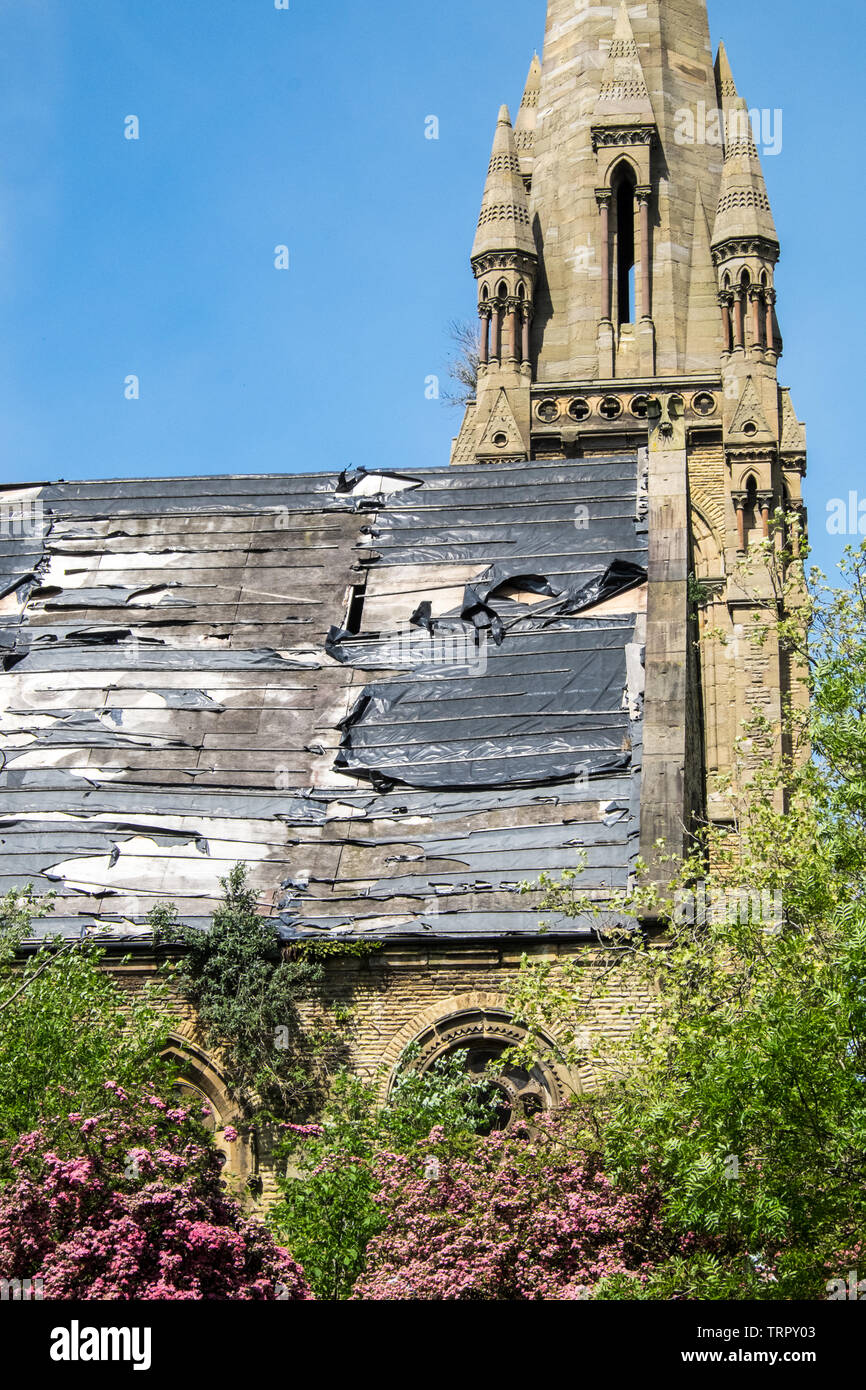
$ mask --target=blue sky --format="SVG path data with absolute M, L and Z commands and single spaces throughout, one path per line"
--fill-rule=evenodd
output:
M 474 289 L 468 259 L 498 105 L 505 99 L 515 112 L 533 49 L 542 47 L 545 0 L 376 0 L 291 0 L 288 12 L 268 0 L 0 0 L 0 442 L 3 481 L 318 470 L 354 465 L 445 465 L 459 414 L 424 398 L 427 375 L 445 372 L 448 320 L 474 313 Z M 829 566 L 844 542 L 825 533 L 826 501 L 866 487 L 855 430 L 859 392 L 863 183 L 852 155 L 861 116 L 863 9 L 859 0 L 836 0 L 824 26 L 804 0 L 710 0 L 713 39 L 725 38 L 741 92 L 753 106 L 783 109 L 783 153 L 763 162 L 784 253 L 778 276 L 779 313 L 787 348 L 780 373 L 810 431 L 810 476 L 807 486 L 816 559 Z M 274 270 L 274 246 L 290 247 L 291 269 Z M 124 140 L 124 118 L 140 117 L 140 140 Z M 124 380 L 140 377 L 140 400 L 125 400 Z M 425 117 L 440 120 L 439 141 L 424 139 Z

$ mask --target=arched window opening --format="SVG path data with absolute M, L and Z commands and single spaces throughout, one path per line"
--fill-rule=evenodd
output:
M 758 510 L 757 483 L 754 475 L 750 475 L 746 483 L 746 499 L 744 509 L 744 529 L 746 544 L 748 546 L 751 534 L 757 530 L 759 521 Z
M 518 286 L 518 297 L 521 301 L 525 299 L 525 288 L 522 282 Z
M 504 299 L 508 297 L 508 288 L 506 282 L 502 280 L 498 287 L 497 294 L 500 299 Z
M 748 269 L 744 268 L 741 273 L 740 278 L 740 284 L 743 289 L 747 289 L 752 281 Z
M 629 170 L 623 168 L 619 174 L 615 196 L 616 215 L 615 220 L 615 254 L 617 301 L 617 321 L 619 325 L 632 324 L 636 321 L 635 298 L 635 181 Z

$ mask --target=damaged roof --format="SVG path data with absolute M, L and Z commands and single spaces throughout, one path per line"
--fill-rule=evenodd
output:
M 625 883 L 638 852 L 647 556 L 645 454 L 630 451 L 599 458 L 387 472 L 74 483 L 0 490 L 0 654 L 5 672 L 0 710 L 0 891 L 30 883 L 57 896 L 42 933 L 95 927 L 122 940 L 147 942 L 147 912 L 157 902 L 174 901 L 185 920 L 206 926 L 232 864 L 245 860 L 261 906 L 290 935 L 484 939 L 535 935 L 538 899 L 519 885 L 586 860 L 582 884 L 602 898 Z M 549 920 L 556 932 L 586 934 L 588 921 Z

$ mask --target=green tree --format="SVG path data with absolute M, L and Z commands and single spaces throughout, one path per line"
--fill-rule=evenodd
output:
M 785 753 L 726 790 L 736 815 L 731 829 L 708 827 L 684 865 L 672 865 L 667 893 L 639 887 L 618 900 L 624 918 L 667 912 L 663 934 L 624 929 L 607 935 L 607 984 L 654 1000 L 623 1045 L 586 1043 L 591 973 L 574 964 L 557 977 L 549 964 L 524 963 L 510 1003 L 530 1028 L 530 1052 L 543 1028 L 558 1035 L 563 1056 L 573 1063 L 591 1059 L 600 1079 L 607 1167 L 627 1180 L 646 1168 L 663 1186 L 666 1216 L 680 1229 L 718 1238 L 737 1256 L 680 1262 L 660 1272 L 645 1297 L 822 1298 L 828 1281 L 856 1263 L 866 1240 L 866 731 L 866 543 L 843 559 L 844 587 L 832 589 L 814 575 L 808 643 L 795 622 L 783 621 L 782 636 L 801 657 L 811 705 L 786 711 Z M 545 879 L 545 906 L 571 915 L 592 910 L 575 874 L 558 881 Z M 815 751 L 804 761 L 798 754 L 807 740 Z M 613 1285 L 605 1296 L 634 1296 Z
M 47 905 L 26 888 L 0 899 L 0 1145 L 69 1109 L 79 1109 L 102 1100 L 106 1079 L 131 1087 L 141 1082 L 168 1087 L 168 1074 L 159 1057 L 167 1038 L 169 1022 L 164 1005 L 164 991 L 154 982 L 135 995 L 124 991 L 103 967 L 104 951 L 91 940 L 49 940 L 30 955 L 23 955 L 19 947 L 31 935 L 33 919 L 43 915 Z

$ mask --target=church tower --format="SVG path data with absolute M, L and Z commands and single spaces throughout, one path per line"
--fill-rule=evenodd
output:
M 777 724 L 793 679 L 777 643 L 752 641 L 749 634 L 775 607 L 768 576 L 756 565 L 743 583 L 751 545 L 771 537 L 773 513 L 801 516 L 806 433 L 777 374 L 782 350 L 774 279 L 780 248 L 746 101 L 739 94 L 724 45 L 713 60 L 705 0 L 649 0 L 649 4 L 587 7 L 573 0 L 549 0 L 543 59 L 533 58 L 515 131 L 501 109 L 471 262 L 478 282 L 481 347 L 478 388 L 453 449 L 452 463 L 612 457 L 620 450 L 648 448 L 650 506 L 660 507 L 684 547 L 678 592 L 651 585 L 648 622 L 662 634 L 673 601 L 677 626 L 683 629 L 683 582 L 702 629 L 724 634 L 724 641 L 700 645 L 700 668 L 689 678 L 687 653 L 678 653 L 684 690 L 696 682 L 702 707 L 704 803 L 712 817 L 725 822 L 730 812 L 714 788 L 715 774 L 726 774 L 742 723 L 758 713 Z M 648 680 L 658 648 L 648 641 Z M 674 492 L 659 492 L 663 472 Z M 798 549 L 799 521 L 788 540 Z

